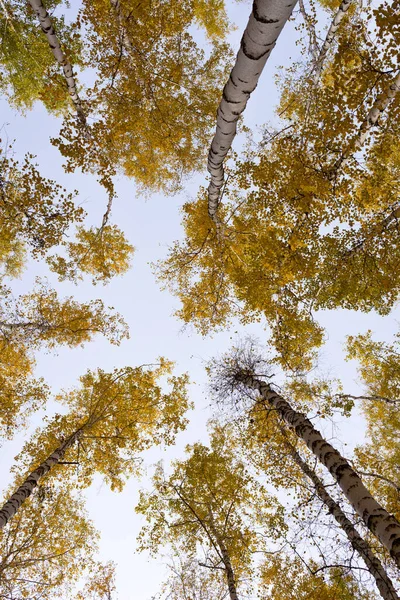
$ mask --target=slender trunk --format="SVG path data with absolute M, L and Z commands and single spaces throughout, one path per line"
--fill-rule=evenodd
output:
M 83 427 L 76 431 L 63 442 L 39 467 L 32 471 L 22 484 L 18 488 L 0 510 L 0 529 L 2 529 L 17 512 L 21 506 L 32 493 L 39 482 L 62 458 L 67 450 L 77 442 L 84 432 Z
M 334 38 L 342 20 L 351 4 L 352 0 L 343 0 L 339 7 L 331 24 L 328 31 L 324 42 L 320 50 L 319 55 L 316 61 L 313 74 L 314 83 L 317 83 L 321 73 L 323 65 L 327 55 L 333 44 Z
M 400 600 L 400 599 L 391 581 L 378 557 L 373 552 L 370 546 L 361 536 L 356 529 L 353 524 L 346 516 L 335 500 L 330 496 L 322 482 L 313 469 L 304 461 L 296 450 L 287 439 L 284 444 L 293 460 L 299 467 L 306 477 L 310 479 L 314 485 L 316 492 L 320 499 L 326 506 L 339 525 L 345 533 L 353 549 L 360 555 L 374 579 L 381 595 L 384 600 Z
M 395 97 L 400 90 L 400 70 L 392 80 L 387 90 L 378 97 L 374 103 L 367 116 L 362 123 L 355 141 L 342 155 L 334 164 L 329 174 L 329 179 L 334 179 L 337 171 L 350 159 L 352 152 L 360 150 L 367 138 L 368 134 L 372 127 L 376 125 L 380 117 L 388 107 L 390 103 Z
M 78 92 L 73 72 L 72 66 L 63 52 L 61 46 L 54 29 L 49 15 L 41 0 L 29 0 L 30 5 L 38 17 L 41 28 L 47 39 L 51 50 L 56 60 L 62 68 L 67 84 L 69 93 L 76 110 L 79 119 L 82 125 L 86 125 L 86 119 Z
M 119 24 L 121 28 L 122 38 L 122 44 L 127 52 L 133 52 L 137 50 L 132 44 L 130 39 L 126 31 L 125 24 L 126 19 L 123 14 L 119 0 L 109 0 L 116 13 Z
M 216 131 L 210 147 L 208 158 L 208 170 L 211 175 L 211 179 L 208 190 L 208 211 L 211 218 L 215 221 L 219 202 L 220 194 L 224 181 L 224 175 L 223 162 L 231 146 L 236 133 L 236 125 L 239 118 L 245 109 L 248 100 L 257 85 L 259 78 L 278 37 L 292 12 L 297 0 L 288 0 L 284 3 L 280 0 L 254 0 L 252 12 L 242 38 L 240 47 L 234 67 L 224 88 L 221 101 L 217 113 Z
M 227 582 L 229 592 L 229 596 L 230 600 L 239 600 L 236 588 L 236 582 L 233 568 L 231 563 L 229 554 L 227 549 L 221 537 L 218 533 L 216 529 L 214 524 L 212 515 L 210 513 L 210 525 L 209 523 L 210 530 L 214 537 L 220 550 L 224 566 Z
M 283 420 L 305 443 L 322 464 L 327 468 L 342 490 L 348 500 L 368 528 L 388 550 L 398 566 L 400 566 L 400 524 L 395 517 L 387 512 L 373 497 L 365 486 L 360 478 L 348 462 L 332 445 L 328 443 L 305 415 L 292 409 L 289 403 L 277 392 L 272 389 L 270 385 L 245 372 L 237 374 L 237 379 L 252 388 L 258 390 L 263 400 L 278 413 Z
M 365 141 L 369 131 L 377 122 L 379 118 L 389 105 L 396 95 L 400 90 L 400 70 L 398 72 L 391 82 L 386 91 L 379 96 L 373 105 L 366 118 L 363 122 L 360 128 L 358 141 L 357 144 L 357 148 L 361 147 Z
M 109 193 L 109 197 L 107 207 L 102 219 L 102 223 L 100 229 L 102 233 L 104 229 L 108 223 L 111 213 L 112 208 L 113 200 L 114 197 L 112 193 Z

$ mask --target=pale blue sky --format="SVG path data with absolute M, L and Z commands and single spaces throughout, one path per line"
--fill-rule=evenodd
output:
M 266 340 L 267 334 L 258 324 L 244 328 L 239 326 L 205 339 L 192 330 L 182 331 L 182 324 L 173 315 L 179 301 L 159 289 L 148 264 L 164 256 L 168 245 L 181 236 L 179 209 L 188 197 L 195 197 L 198 187 L 206 181 L 206 169 L 187 182 L 184 193 L 171 198 L 155 195 L 146 200 L 136 195 L 134 182 L 121 177 L 117 185 L 119 197 L 113 206 L 112 220 L 123 228 L 129 240 L 136 248 L 132 269 L 123 277 L 114 280 L 106 287 L 81 284 L 77 287 L 67 283 L 58 284 L 42 264 L 32 262 L 21 280 L 13 283 L 15 293 L 31 290 L 36 275 L 47 275 L 62 295 L 72 295 L 82 301 L 100 297 L 124 316 L 131 328 L 131 339 L 114 348 L 100 338 L 81 349 L 71 350 L 60 348 L 57 355 L 42 355 L 38 357 L 37 374 L 44 376 L 56 392 L 64 387 L 72 387 L 79 376 L 89 368 L 101 367 L 107 371 L 119 366 L 147 363 L 162 355 L 176 362 L 178 372 L 189 371 L 192 381 L 191 396 L 196 406 L 188 429 L 180 435 L 176 446 L 164 454 L 169 458 L 181 456 L 185 444 L 206 438 L 205 424 L 210 415 L 204 390 L 206 382 L 204 362 L 229 348 L 234 330 L 246 331 Z M 130 481 L 122 494 L 111 493 L 99 479 L 87 493 L 89 513 L 102 533 L 101 558 L 118 562 L 118 588 L 120 600 L 149 600 L 157 591 L 163 570 L 159 563 L 135 552 L 135 540 L 141 522 L 134 512 L 138 489 L 147 485 L 147 479 Z M 66 175 L 62 168 L 62 158 L 49 142 L 49 137 L 58 133 L 59 120 L 48 115 L 42 106 L 38 105 L 24 117 L 11 111 L 4 101 L 0 101 L 1 118 L 10 139 L 16 139 L 14 147 L 18 158 L 27 151 L 37 154 L 42 174 L 55 179 L 69 189 L 78 189 L 80 200 L 90 215 L 90 222 L 100 223 L 106 204 L 105 194 L 93 176 L 80 174 Z M 348 391 L 356 391 L 356 372 L 353 364 L 344 362 L 342 348 L 345 335 L 360 333 L 371 327 L 381 339 L 389 339 L 397 329 L 398 310 L 386 318 L 341 310 L 321 313 L 317 316 L 327 330 L 327 342 L 321 352 L 320 368 L 334 376 L 340 376 Z M 284 30 L 262 76 L 261 82 L 249 102 L 245 116 L 245 124 L 253 129 L 272 118 L 274 106 L 278 99 L 274 78 L 277 65 L 289 65 L 298 52 L 294 44 L 295 34 L 291 25 Z M 249 3 L 229 2 L 229 15 L 239 29 L 230 37 L 236 51 L 250 11 Z M 26 437 L 26 433 L 3 447 L 0 470 L 4 489 L 11 480 L 9 469 L 13 457 Z M 342 423 L 340 438 L 351 446 L 362 437 L 362 421 L 355 416 L 350 423 Z M 150 464 L 164 455 L 158 449 L 146 453 L 146 459 Z M 40 423 L 41 414 L 34 419 L 35 424 Z M 110 521 L 109 514 L 118 515 Z

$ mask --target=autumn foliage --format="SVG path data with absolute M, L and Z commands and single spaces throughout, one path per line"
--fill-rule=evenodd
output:
M 321 325 L 327 313 L 333 322 L 356 313 L 393 320 L 400 292 L 399 198 L 400 40 L 400 1 L 310 0 L 255 0 L 251 6 L 218 0 L 84 0 L 68 3 L 61 0 L 0 0 L 0 92 L 19 123 L 31 111 L 48 137 L 48 155 L 29 131 L 29 150 L 22 153 L 12 130 L 2 127 L 0 146 L 0 446 L 17 445 L 9 482 L 4 482 L 0 513 L 0 597 L 5 600 L 30 599 L 115 600 L 120 590 L 118 556 L 99 557 L 99 536 L 85 498 L 99 481 L 111 492 L 125 493 L 130 479 L 145 486 L 131 502 L 142 522 L 135 549 L 166 560 L 167 573 L 154 600 L 384 600 L 400 600 L 400 333 L 388 340 L 377 331 L 347 331 L 344 359 L 357 363 L 358 392 L 341 370 L 322 371 L 320 357 L 330 333 Z M 233 341 L 231 349 L 220 356 L 217 335 L 214 355 L 208 363 L 189 352 L 209 378 L 206 408 L 192 401 L 193 378 L 167 357 L 156 358 L 164 331 L 154 327 L 154 300 L 144 298 L 148 313 L 122 315 L 105 299 L 112 295 L 115 307 L 148 289 L 139 277 L 129 284 L 136 254 L 147 259 L 145 247 L 127 235 L 128 224 L 115 219 L 122 179 L 138 197 L 160 194 L 168 207 L 173 194 L 182 214 L 182 235 L 165 250 L 164 240 L 148 240 L 161 248 L 152 269 L 161 287 L 176 296 L 176 318 L 203 338 L 225 331 Z M 279 97 L 272 120 L 251 131 L 246 120 L 257 85 L 272 84 L 279 47 L 293 42 L 292 57 L 274 74 Z M 59 390 L 42 367 L 44 353 L 68 371 L 64 357 L 75 352 L 81 369 L 78 381 Z M 78 174 L 96 187 L 96 209 L 87 211 L 86 191 L 75 189 Z M 198 411 L 208 411 L 208 434 L 197 439 Z M 102 513 L 103 523 L 112 524 L 120 517 L 113 500 Z M 110 344 L 106 369 L 95 344 L 99 336 Z M 258 332 L 262 340 L 233 338 L 238 329 Z M 59 182 L 49 156 L 61 158 L 64 172 Z M 349 438 L 342 445 L 337 425 L 348 419 Z M 144 355 L 150 346 L 154 358 L 132 362 L 132 349 Z M 136 321 L 146 322 L 146 344 L 137 336 Z M 136 598 L 137 573 L 132 570 L 129 597 Z M 164 459 L 150 465 L 156 452 L 169 450 Z M 229 20 L 237 12 L 250 17 L 237 23 Z

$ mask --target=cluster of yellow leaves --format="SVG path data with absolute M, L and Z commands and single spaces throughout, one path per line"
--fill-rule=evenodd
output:
M 61 281 L 66 279 L 75 281 L 83 279 L 83 274 L 91 274 L 93 283 L 101 282 L 105 284 L 109 282 L 111 278 L 126 273 L 130 266 L 134 248 L 126 239 L 122 231 L 115 225 L 107 225 L 103 227 L 86 229 L 82 227 L 77 227 L 76 241 L 67 243 L 68 258 L 57 255 L 49 258 L 48 262 L 51 270 L 57 273 Z
M 173 462 L 173 473 L 167 477 L 160 463 L 153 479 L 154 491 L 150 493 L 142 492 L 136 511 L 145 515 L 149 525 L 144 527 L 139 537 L 139 547 L 156 553 L 161 545 L 170 544 L 182 555 L 196 557 L 199 547 L 203 547 L 205 555 L 199 559 L 209 564 L 222 566 L 221 539 L 230 558 L 237 583 L 252 573 L 253 552 L 262 547 L 258 533 L 267 531 L 272 540 L 277 531 L 284 527 L 280 505 L 276 498 L 270 495 L 251 473 L 237 455 L 237 451 L 222 429 L 217 426 L 211 433 L 211 442 L 209 448 L 199 443 L 187 447 L 187 460 Z
M 34 379 L 32 375 L 35 361 L 27 353 L 25 348 L 0 341 L 0 430 L 2 438 L 11 439 L 17 430 L 26 425 L 28 417 L 34 412 L 45 405 L 50 391 L 43 379 Z
M 307 357 L 307 349 L 321 345 L 324 333 L 315 321 L 306 304 L 302 305 L 299 299 L 304 294 L 302 282 L 297 285 L 292 281 L 302 273 L 303 278 L 309 275 L 312 265 L 306 259 L 307 249 L 298 248 L 296 252 L 290 252 L 286 243 L 279 239 L 279 233 L 267 222 L 259 220 L 259 216 L 240 222 L 234 214 L 234 226 L 225 229 L 223 241 L 210 223 L 207 213 L 207 206 L 201 193 L 197 201 L 184 206 L 184 226 L 187 237 L 183 243 L 177 243 L 172 247 L 169 257 L 159 266 L 158 273 L 161 281 L 180 297 L 183 306 L 177 314 L 186 322 L 191 322 L 205 335 L 210 329 L 225 327 L 232 318 L 238 316 L 245 323 L 260 320 L 264 316 L 272 330 L 274 343 L 279 353 L 278 358 L 284 367 L 302 370 L 309 368 L 313 357 Z M 235 212 L 234 205 L 226 203 L 224 213 Z
M 47 600 L 57 598 L 64 599 L 69 596 L 69 587 L 85 573 L 86 568 L 90 567 L 97 548 L 98 535 L 86 514 L 82 500 L 67 485 L 53 486 L 47 482 L 38 489 L 36 494 L 27 501 L 15 517 L 7 526 L 0 540 L 0 596 L 6 598 L 40 598 Z
M 400 517 L 400 441 L 399 437 L 400 419 L 400 334 L 397 335 L 393 344 L 372 340 L 372 331 L 365 334 L 349 337 L 347 341 L 348 359 L 357 359 L 359 366 L 359 372 L 366 389 L 364 394 L 368 397 L 362 400 L 362 410 L 367 422 L 367 442 L 356 448 L 356 465 L 360 472 L 366 474 L 368 485 L 375 496 L 382 501 L 389 511 Z
M 0 59 L 0 92 L 5 95 L 12 106 L 22 111 L 32 108 L 34 103 L 39 100 L 43 103 L 48 110 L 57 114 L 65 112 L 71 103 L 64 77 L 59 66 L 56 62 L 46 39 L 38 30 L 37 17 L 30 5 L 20 0 L 2 0 L 0 8 L 0 25 L 2 33 L 2 43 Z M 58 36 L 67 53 L 69 60 L 76 65 L 81 65 L 80 55 L 81 41 L 73 25 L 67 25 L 63 16 L 57 16 L 54 12 L 63 0 L 51 0 L 46 2 L 46 8 L 52 15 L 52 20 Z
M 188 381 L 187 375 L 175 376 L 171 375 L 173 364 L 161 358 L 158 365 L 153 368 L 128 367 L 107 373 L 100 369 L 94 372 L 89 371 L 80 378 L 81 387 L 62 394 L 56 399 L 69 409 L 66 415 L 57 415 L 49 421 L 44 429 L 39 429 L 33 437 L 24 447 L 19 456 L 19 465 L 17 469 L 20 478 L 33 470 L 60 446 L 61 442 L 78 430 L 84 431 L 78 446 L 72 446 L 67 452 L 65 460 L 75 461 L 79 458 L 79 478 L 74 482 L 77 487 L 86 487 L 90 485 L 95 474 L 100 473 L 112 489 L 121 490 L 127 477 L 139 471 L 139 453 L 155 444 L 172 444 L 177 433 L 187 425 L 185 415 L 190 405 L 186 389 Z M 52 477 L 66 482 L 67 475 L 62 464 L 52 468 Z M 157 380 L 166 376 L 171 389 L 167 394 L 163 392 Z
M 76 282 L 86 274 L 91 275 L 94 281 L 106 283 L 114 276 L 125 273 L 129 269 L 133 248 L 117 225 L 106 224 L 99 228 L 85 228 L 81 223 L 85 216 L 85 211 L 73 202 L 77 192 L 69 193 L 53 180 L 45 178 L 38 171 L 33 155 L 27 155 L 22 163 L 6 155 L 12 151 L 11 146 L 4 151 L 0 150 L 0 265 L 4 275 L 14 277 L 19 276 L 23 269 L 28 248 L 34 258 L 47 257 L 47 261 L 51 269 L 59 274 L 60 279 L 69 279 Z M 58 254 L 48 255 L 56 247 L 62 247 L 68 258 Z M 75 240 L 69 242 L 70 228 L 75 225 Z
M 96 171 L 108 187 L 111 175 L 120 170 L 147 189 L 175 192 L 182 184 L 182 177 L 202 167 L 225 72 L 223 66 L 229 53 L 228 47 L 216 40 L 225 34 L 227 29 L 224 3 L 218 0 L 193 0 L 184 3 L 173 0 L 159 0 L 137 4 L 129 0 L 113 3 L 105 0 L 84 3 L 77 22 L 85 30 L 86 66 L 97 70 L 97 78 L 93 88 L 88 91 L 87 110 L 91 120 L 90 133 L 78 126 L 74 117 L 67 117 L 59 136 L 54 142 L 66 158 L 68 172 L 80 168 L 86 171 Z M 208 57 L 195 40 L 190 29 L 196 24 L 200 25 L 214 41 Z
M 38 280 L 37 287 L 34 292 L 21 296 L 16 300 L 5 296 L 3 304 L 0 308 L 0 326 L 1 336 L 4 342 L 20 345 L 25 345 L 28 351 L 41 348 L 53 349 L 58 345 L 66 345 L 72 348 L 81 345 L 89 341 L 97 334 L 102 334 L 113 344 L 118 345 L 122 339 L 128 337 L 128 329 L 126 323 L 118 313 L 114 314 L 107 312 L 102 301 L 98 299 L 87 303 L 79 303 L 71 297 L 60 299 L 56 291 L 48 287 L 45 282 Z
M 277 600 L 373 600 L 378 598 L 374 592 L 362 589 L 351 572 L 345 573 L 339 568 L 330 569 L 328 574 L 309 572 L 298 558 L 276 555 L 269 558 L 263 566 L 262 576 L 266 598 Z M 313 568 L 317 569 L 318 565 L 314 563 Z
M 128 337 L 127 325 L 119 314 L 107 311 L 100 299 L 86 303 L 79 303 L 71 298 L 60 299 L 55 291 L 51 289 L 43 282 L 38 281 L 38 286 L 33 292 L 14 299 L 9 290 L 3 287 L 1 291 L 0 301 L 0 377 L 1 381 L 0 402 L 0 427 L 3 434 L 11 438 L 16 429 L 24 424 L 28 415 L 42 406 L 48 398 L 49 390 L 42 379 L 37 380 L 33 379 L 35 360 L 34 352 L 43 349 L 53 350 L 61 344 L 72 348 L 88 342 L 97 334 L 103 334 L 112 344 L 119 344 L 122 339 Z
M 116 591 L 115 578 L 115 564 L 111 562 L 107 562 L 106 564 L 96 563 L 92 569 L 86 585 L 83 591 L 77 594 L 75 600 L 112 600 Z
M 69 227 L 74 223 L 78 223 L 83 220 L 85 214 L 82 208 L 76 207 L 73 200 L 74 194 L 69 194 L 53 180 L 42 177 L 33 161 L 35 157 L 31 155 L 26 155 L 22 163 L 6 155 L 13 150 L 11 146 L 4 150 L 0 150 L 0 203 L 1 207 L 0 230 L 5 252 L 0 255 L 1 262 L 7 261 L 8 255 L 13 246 L 26 245 L 30 248 L 34 256 L 42 256 L 51 248 L 62 243 L 63 236 Z

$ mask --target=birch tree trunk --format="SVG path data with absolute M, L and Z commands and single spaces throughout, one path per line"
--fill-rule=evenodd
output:
M 321 73 L 323 65 L 327 55 L 333 44 L 334 38 L 337 31 L 347 11 L 351 4 L 352 0 L 343 0 L 329 28 L 328 32 L 324 42 L 321 48 L 317 59 L 315 64 L 313 78 L 315 83 L 317 83 Z
M 384 600 L 400 600 L 400 599 L 391 581 L 378 557 L 373 552 L 370 546 L 361 536 L 356 529 L 353 524 L 346 516 L 338 504 L 330 495 L 327 491 L 324 485 L 313 469 L 302 459 L 300 455 L 288 440 L 284 443 L 293 460 L 299 467 L 306 477 L 310 479 L 314 485 L 316 492 L 320 499 L 326 506 L 339 525 L 345 533 L 353 549 L 358 553 L 365 563 L 369 571 L 375 580 L 378 589 L 381 595 Z
M 378 97 L 360 128 L 359 136 L 356 147 L 360 148 L 365 141 L 369 131 L 377 122 L 379 118 L 400 90 L 400 72 L 399 70 L 386 91 Z
M 78 441 L 84 432 L 83 426 L 70 436 L 38 467 L 33 471 L 29 475 L 13 494 L 0 510 L 0 529 L 2 529 L 17 512 L 21 506 L 32 493 L 39 482 L 63 457 L 66 451 Z
M 329 179 L 334 179 L 337 170 L 343 166 L 350 158 L 353 150 L 356 151 L 360 150 L 367 138 L 368 134 L 372 127 L 376 125 L 380 117 L 388 107 L 390 103 L 395 97 L 400 90 L 400 70 L 398 72 L 391 82 L 387 90 L 378 97 L 360 127 L 356 140 L 342 155 L 335 163 L 329 175 Z
M 133 46 L 129 37 L 126 31 L 125 24 L 125 18 L 121 8 L 120 1 L 118 0 L 110 0 L 110 4 L 114 9 L 120 26 L 122 37 L 122 44 L 127 52 L 132 52 L 136 51 L 139 55 L 140 53 Z
M 325 440 L 319 431 L 315 429 L 310 420 L 302 413 L 293 410 L 289 403 L 277 392 L 272 389 L 270 385 L 258 379 L 247 372 L 237 372 L 237 380 L 258 391 L 264 401 L 278 413 L 283 420 L 305 443 L 322 464 L 327 468 L 342 490 L 345 496 L 368 528 L 389 551 L 396 564 L 400 567 L 400 524 L 395 517 L 387 512 L 373 497 L 365 486 L 360 478 L 348 462 L 330 443 Z
M 229 596 L 230 600 L 239 600 L 237 593 L 236 586 L 236 582 L 233 568 L 231 563 L 229 554 L 223 540 L 216 530 L 213 520 L 212 514 L 210 514 L 210 521 L 209 526 L 210 530 L 214 537 L 220 550 L 224 566 L 227 582 L 229 592 Z
M 218 222 L 217 216 L 220 194 L 224 181 L 224 175 L 223 162 L 231 146 L 237 130 L 237 121 L 245 109 L 248 100 L 257 85 L 259 78 L 278 37 L 292 12 L 297 0 L 254 0 L 252 12 L 242 38 L 240 47 L 234 67 L 224 88 L 221 101 L 217 111 L 216 131 L 210 147 L 208 158 L 208 170 L 211 176 L 208 192 L 208 209 L 209 215 L 214 221 Z
M 54 29 L 49 15 L 41 0 L 28 0 L 31 6 L 38 18 L 41 28 L 47 39 L 51 50 L 55 58 L 63 70 L 69 93 L 76 110 L 79 119 L 82 125 L 86 125 L 86 119 L 78 92 L 73 72 L 72 66 L 63 52 L 61 46 Z

